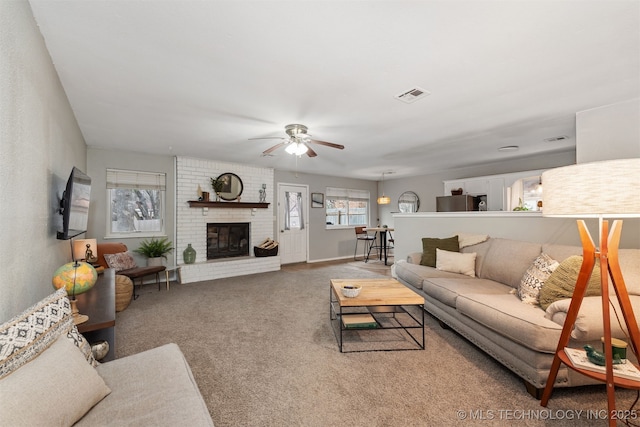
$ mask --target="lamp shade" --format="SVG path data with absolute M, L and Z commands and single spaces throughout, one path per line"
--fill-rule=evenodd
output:
M 386 196 L 383 195 L 377 199 L 377 203 L 382 205 L 386 204 L 390 204 L 391 200 L 390 201 L 390 197 Z
M 93 258 L 97 258 L 97 239 L 78 239 L 73 241 L 73 260 L 83 260 L 92 261 L 87 259 L 87 245 L 89 245 L 90 253 L 93 257 Z
M 542 174 L 543 194 L 543 216 L 558 216 L 582 218 L 611 218 L 640 217 L 640 158 L 633 158 L 580 164 L 547 170 Z

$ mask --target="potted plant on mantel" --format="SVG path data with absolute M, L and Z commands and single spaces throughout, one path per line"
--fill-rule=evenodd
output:
M 211 184 L 212 187 L 216 195 L 216 201 L 220 201 L 220 194 L 223 188 L 224 182 L 222 179 L 216 178 L 210 178 Z
M 162 258 L 167 259 L 166 255 L 173 250 L 172 243 L 166 237 L 161 239 L 154 238 L 142 241 L 140 246 L 133 251 L 147 257 L 147 266 L 157 266 L 162 265 Z

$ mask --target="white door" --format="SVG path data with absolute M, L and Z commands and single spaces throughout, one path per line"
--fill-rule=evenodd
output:
M 281 260 L 281 264 L 286 264 L 307 261 L 308 211 L 308 187 L 304 186 L 288 184 L 278 184 L 278 215 L 279 237 L 279 253 Z

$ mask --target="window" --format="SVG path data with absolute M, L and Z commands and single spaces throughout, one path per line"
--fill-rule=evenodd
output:
M 302 206 L 302 193 L 298 192 L 293 192 L 285 191 L 285 214 L 284 223 L 285 230 L 291 230 L 293 229 L 300 230 L 304 229 Z
M 136 237 L 149 236 L 164 234 L 164 202 L 166 187 L 166 174 L 162 173 L 130 171 L 125 170 L 107 169 L 107 176 L 108 216 L 111 220 L 107 222 L 107 236 L 121 236 L 134 233 Z
M 368 225 L 369 219 L 369 203 L 370 195 L 368 191 L 327 187 L 325 198 L 326 220 L 327 228 L 342 226 Z

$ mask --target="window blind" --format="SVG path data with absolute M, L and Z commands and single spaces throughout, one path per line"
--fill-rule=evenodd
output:
M 162 173 L 133 171 L 112 169 L 107 169 L 107 177 L 106 181 L 107 185 L 107 189 L 126 188 L 153 190 L 158 190 L 162 191 L 166 190 L 166 174 Z
M 370 196 L 369 191 L 363 190 L 328 187 L 326 187 L 326 197 L 329 198 L 354 199 L 369 200 Z

